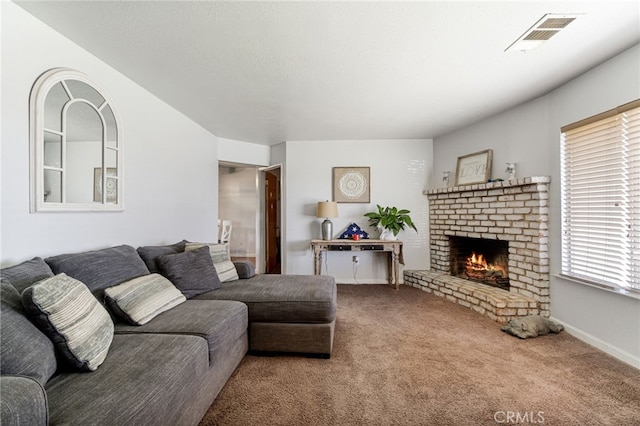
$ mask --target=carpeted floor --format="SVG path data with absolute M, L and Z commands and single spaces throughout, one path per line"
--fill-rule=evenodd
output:
M 201 425 L 486 425 L 509 424 L 580 425 L 640 425 L 640 371 L 576 339 L 565 332 L 524 340 L 510 336 L 500 330 L 500 325 L 468 309 L 413 288 L 401 286 L 398 292 L 384 285 L 338 285 L 338 311 L 333 354 L 329 360 L 290 356 L 264 357 L 246 356 L 202 421 Z

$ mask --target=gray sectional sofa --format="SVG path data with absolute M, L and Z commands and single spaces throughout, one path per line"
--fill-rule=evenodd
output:
M 247 352 L 291 352 L 328 357 L 332 349 L 337 302 L 335 281 L 330 276 L 274 275 L 254 275 L 252 265 L 244 262 L 219 267 L 213 245 L 203 249 L 181 242 L 173 245 L 134 248 L 126 245 L 93 251 L 34 259 L 1 270 L 0 421 L 1 425 L 91 425 L 193 425 L 199 422 Z

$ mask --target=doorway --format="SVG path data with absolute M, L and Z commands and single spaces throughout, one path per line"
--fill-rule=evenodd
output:
M 219 183 L 218 190 L 218 220 L 230 222 L 232 231 L 229 242 L 229 250 L 232 260 L 247 260 L 256 265 L 259 254 L 259 232 L 261 211 L 260 204 L 260 194 L 258 184 L 258 166 L 225 162 L 220 162 L 218 166 Z
M 264 261 L 266 274 L 281 274 L 282 270 L 281 237 L 281 166 L 272 167 L 261 169 L 264 186 L 264 210 L 263 214 L 264 222 Z

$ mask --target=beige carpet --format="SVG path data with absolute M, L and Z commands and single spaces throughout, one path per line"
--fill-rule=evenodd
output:
M 382 285 L 340 285 L 338 292 L 338 311 L 333 355 L 329 360 L 290 356 L 267 357 L 247 356 L 226 385 L 200 425 L 451 425 L 543 424 L 549 425 L 640 425 L 640 371 L 564 333 L 523 340 L 510 336 L 500 330 L 500 325 L 468 309 L 413 288 L 403 286 L 397 291 Z

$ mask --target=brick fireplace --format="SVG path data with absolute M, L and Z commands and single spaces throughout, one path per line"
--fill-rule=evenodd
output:
M 508 322 L 510 318 L 532 314 L 549 315 L 548 201 L 549 177 L 530 177 L 503 181 L 444 188 L 427 191 L 430 213 L 430 241 L 431 271 L 404 271 L 405 283 L 445 298 L 474 310 L 502 323 Z M 453 265 L 459 246 L 458 238 L 467 238 L 475 241 L 489 240 L 489 245 L 503 245 L 505 252 L 501 258 L 507 265 L 508 287 L 491 285 L 451 272 L 461 268 Z

